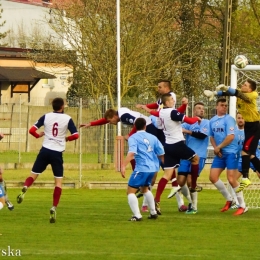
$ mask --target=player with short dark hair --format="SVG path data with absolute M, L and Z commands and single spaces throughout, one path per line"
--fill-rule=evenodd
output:
M 238 192 L 239 184 L 237 180 L 238 158 L 237 154 L 239 151 L 238 139 L 238 135 L 236 135 L 236 124 L 235 119 L 231 116 L 227 114 L 227 108 L 228 106 L 225 98 L 219 98 L 216 103 L 216 110 L 217 114 L 212 118 L 210 120 L 210 140 L 213 147 L 215 156 L 212 163 L 210 171 L 210 180 L 223 196 L 227 200 L 224 206 L 221 210 L 222 213 L 230 209 L 235 203 L 232 198 L 225 185 L 219 177 L 225 168 L 227 168 L 227 178 L 238 199 L 240 202 L 240 208 L 233 215 L 241 215 L 247 211 L 242 192 Z
M 204 118 L 204 103 L 200 102 L 194 103 L 193 117 L 201 117 L 201 123 L 197 122 L 193 124 L 189 124 L 185 123 L 182 124 L 182 131 L 186 136 L 186 145 L 192 149 L 199 157 L 199 170 L 198 175 L 203 170 L 207 156 L 207 149 L 209 141 L 209 120 Z M 178 204 L 178 210 L 181 212 L 186 211 L 187 214 L 197 214 L 197 209 L 198 193 L 196 192 L 190 193 L 187 187 L 191 187 L 191 160 L 181 160 L 180 165 L 178 169 L 178 182 L 181 187 L 181 191 L 188 200 L 189 204 L 188 208 L 184 205 L 184 201 L 177 191 L 176 197 Z M 175 195 L 175 190 L 176 189 L 172 188 L 171 192 L 168 196 L 169 199 Z
M 170 93 L 164 94 L 161 98 L 164 106 L 162 110 L 156 111 L 152 111 L 148 108 L 144 107 L 142 108 L 151 114 L 160 118 L 163 128 L 164 134 L 166 139 L 164 147 L 165 151 L 164 168 L 164 173 L 163 177 L 159 181 L 156 193 L 155 200 L 157 213 L 161 215 L 160 203 L 160 199 L 161 195 L 164 190 L 167 183 L 172 177 L 172 174 L 175 168 L 179 167 L 180 161 L 182 159 L 190 160 L 192 164 L 191 169 L 192 181 L 190 191 L 192 192 L 196 192 L 198 187 L 196 182 L 198 175 L 198 169 L 199 158 L 193 150 L 186 146 L 184 137 L 183 136 L 181 123 L 184 122 L 191 124 L 202 120 L 198 117 L 190 118 L 185 116 L 184 114 L 173 108 L 175 106 L 175 102 Z
M 129 179 L 127 191 L 128 203 L 134 215 L 128 220 L 133 221 L 142 221 L 142 216 L 139 209 L 138 200 L 135 194 L 140 186 L 142 191 L 142 192 L 147 201 L 148 206 L 150 210 L 150 214 L 149 219 L 157 219 L 157 214 L 156 212 L 154 198 L 151 192 L 148 188 L 151 183 L 153 178 L 155 174 L 159 169 L 159 161 L 158 156 L 163 161 L 164 150 L 162 145 L 158 139 L 154 136 L 150 134 L 145 131 L 146 126 L 146 122 L 144 118 L 137 118 L 134 123 L 136 128 L 137 132 L 130 136 L 128 140 L 129 148 L 128 153 L 122 165 L 121 172 L 122 177 L 125 178 L 125 170 L 128 163 L 135 158 L 136 163 L 135 168 L 132 173 Z
M 36 138 L 44 137 L 42 147 L 35 161 L 31 171 L 31 175 L 25 180 L 24 186 L 21 192 L 17 197 L 17 203 L 21 203 L 23 201 L 25 194 L 30 186 L 32 185 L 37 178 L 46 168 L 49 164 L 51 165 L 55 181 L 55 186 L 53 194 L 53 205 L 50 210 L 50 223 L 56 223 L 56 209 L 58 205 L 62 191 L 63 170 L 63 159 L 62 154 L 65 149 L 67 141 L 72 141 L 78 139 L 79 135 L 75 125 L 71 117 L 64 113 L 64 100 L 61 98 L 55 98 L 52 102 L 53 112 L 48 113 L 44 115 L 30 128 L 29 133 Z M 37 133 L 37 130 L 44 125 L 44 132 Z M 70 130 L 71 135 L 66 137 L 67 130 Z
M 241 87 L 241 89 L 235 89 L 226 86 L 222 84 L 217 87 L 215 91 L 204 90 L 204 94 L 211 99 L 216 95 L 219 96 L 237 96 L 237 107 L 238 111 L 243 117 L 245 121 L 244 131 L 245 133 L 245 139 L 242 151 L 242 175 L 243 177 L 241 181 L 240 186 L 237 190 L 237 192 L 241 191 L 245 188 L 251 184 L 251 182 L 249 179 L 249 174 L 250 162 L 252 163 L 257 171 L 260 172 L 260 162 L 255 153 L 257 148 L 260 137 L 260 126 L 259 122 L 260 118 L 258 110 L 257 103 L 258 94 L 256 90 L 256 82 L 248 78 Z

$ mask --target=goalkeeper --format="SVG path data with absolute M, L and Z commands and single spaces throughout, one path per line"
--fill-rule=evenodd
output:
M 250 79 L 247 79 L 242 86 L 240 90 L 231 88 L 226 86 L 222 84 L 217 87 L 215 91 L 204 90 L 204 94 L 211 100 L 216 96 L 237 96 L 237 108 L 238 112 L 242 115 L 245 121 L 244 131 L 245 135 L 245 138 L 241 154 L 242 158 L 242 179 L 239 187 L 236 192 L 240 192 L 241 191 L 251 184 L 251 182 L 249 179 L 249 175 L 250 161 L 258 172 L 260 171 L 260 162 L 255 153 L 257 148 L 260 137 L 260 133 L 259 114 L 257 106 L 257 100 L 258 94 L 256 90 L 256 82 Z

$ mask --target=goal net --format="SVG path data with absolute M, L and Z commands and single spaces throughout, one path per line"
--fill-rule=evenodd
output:
M 239 89 L 242 85 L 248 78 L 253 80 L 257 83 L 257 87 L 260 83 L 260 65 L 248 65 L 243 69 L 238 69 L 235 65 L 231 65 L 231 88 L 237 89 L 236 88 L 238 87 Z M 251 170 L 250 171 L 249 176 L 252 183 L 252 184 L 243 191 L 244 195 L 245 201 L 248 207 L 251 208 L 260 208 L 260 179 L 257 174 Z M 236 118 L 236 97 L 230 97 L 229 104 L 229 114 L 235 118 Z M 258 110 L 260 107 L 260 98 L 258 98 Z

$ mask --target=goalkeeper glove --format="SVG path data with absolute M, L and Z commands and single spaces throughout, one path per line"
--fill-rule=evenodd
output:
M 204 95 L 209 98 L 209 101 L 213 100 L 214 96 L 218 95 L 217 94 L 217 91 L 204 90 Z
M 229 88 L 230 87 L 223 85 L 225 84 L 220 84 L 220 85 L 216 87 L 216 91 L 222 91 L 227 92 Z

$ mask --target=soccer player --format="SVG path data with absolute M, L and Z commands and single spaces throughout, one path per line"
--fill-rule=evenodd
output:
M 146 122 L 144 118 L 137 118 L 134 123 L 137 131 L 135 134 L 131 135 L 128 140 L 129 148 L 128 153 L 123 163 L 121 170 L 121 174 L 124 179 L 125 177 L 125 170 L 128 163 L 135 157 L 136 164 L 135 168 L 129 179 L 128 184 L 127 192 L 128 202 L 131 209 L 134 215 L 128 220 L 133 221 L 142 221 L 142 216 L 139 209 L 138 200 L 135 194 L 137 190 L 141 187 L 143 194 L 147 201 L 150 210 L 150 214 L 149 219 L 157 219 L 158 216 L 156 212 L 154 198 L 151 192 L 148 188 L 152 180 L 154 175 L 159 169 L 159 161 L 158 156 L 163 161 L 164 150 L 162 145 L 158 139 L 154 136 L 150 134 L 145 131 L 146 126 Z
M 209 120 L 204 119 L 204 105 L 201 101 L 194 104 L 193 117 L 197 117 L 201 118 L 200 123 L 189 124 L 185 123 L 182 124 L 182 132 L 186 134 L 186 145 L 194 151 L 199 157 L 199 166 L 198 177 L 203 168 L 204 168 L 207 155 L 207 149 L 209 141 Z M 190 193 L 186 185 L 186 180 L 189 188 L 191 185 L 191 160 L 181 160 L 180 165 L 178 169 L 178 184 L 182 187 L 181 191 L 185 197 L 189 200 L 189 206 L 185 214 L 197 214 L 197 192 Z M 169 198 L 173 197 L 176 193 L 176 197 L 178 203 L 178 207 L 179 211 L 183 211 L 184 202 L 179 193 L 174 192 L 176 191 L 173 187 L 168 197 Z
M 258 144 L 260 137 L 260 128 L 259 119 L 260 119 L 256 101 L 258 96 L 256 89 L 256 82 L 250 79 L 247 79 L 242 86 L 240 90 L 231 88 L 224 85 L 223 84 L 218 86 L 215 91 L 204 90 L 204 94 L 212 99 L 214 95 L 223 96 L 237 96 L 237 107 L 238 111 L 243 117 L 245 121 L 244 131 L 245 133 L 245 138 L 243 147 L 242 152 L 242 178 L 240 186 L 237 190 L 237 192 L 241 191 L 245 188 L 251 184 L 251 182 L 249 179 L 249 174 L 250 162 L 252 163 L 257 171 L 260 172 L 260 162 L 255 154 Z
M 238 172 L 239 170 L 238 178 L 241 176 L 242 172 L 242 162 L 241 153 L 243 146 L 245 136 L 244 135 L 244 127 L 245 123 L 243 118 L 241 114 L 239 113 L 237 113 L 237 124 L 238 128 L 239 144 L 238 142 L 240 149 L 238 150 L 241 152 L 237 155 L 239 155 L 238 166 Z M 255 153 L 257 158 L 259 159 L 260 157 L 260 152 L 259 148 L 260 142 L 259 140 L 258 146 Z M 254 167 L 252 163 L 250 163 L 250 167 L 253 171 L 257 173 L 257 174 L 259 178 L 259 173 Z
M 5 192 L 2 186 L 0 186 L 0 210 L 3 208 L 6 203 L 5 194 Z
M 5 182 L 3 178 L 3 171 L 0 167 L 0 187 L 2 188 L 3 192 L 3 197 L 5 201 L 5 203 L 10 211 L 12 211 L 14 209 L 14 205 L 12 204 L 8 198 L 7 191 L 6 183 Z M 4 137 L 4 136 L 1 132 L 0 134 L 0 139 L 1 141 Z M 1 210 L 1 206 L 0 204 L 0 208 Z
M 150 109 L 154 109 L 158 111 L 163 107 L 163 102 L 162 104 L 161 96 L 168 93 L 172 96 L 175 103 L 176 105 L 176 94 L 173 92 L 172 91 L 171 82 L 168 80 L 160 80 L 158 83 L 158 92 L 160 96 L 160 97 L 157 101 L 157 102 L 144 105 L 140 104 L 137 104 L 136 107 L 138 108 L 142 108 L 146 107 Z M 158 130 L 157 132 L 157 136 L 158 138 L 164 146 L 165 141 L 165 137 L 163 131 L 161 122 L 159 118 L 157 116 L 157 121 L 156 126 Z M 184 109 L 183 114 L 185 111 Z M 187 107 L 183 108 L 186 109 L 186 108 Z
M 135 120 L 140 117 L 145 119 L 146 121 L 146 132 L 147 132 L 156 136 L 157 136 L 157 130 L 155 126 L 153 124 L 151 118 L 148 117 L 138 112 L 129 109 L 125 107 L 122 107 L 117 110 L 113 109 L 108 109 L 105 113 L 104 118 L 80 125 L 80 127 L 89 128 L 87 127 L 109 124 L 117 125 L 119 121 L 126 125 L 130 125 L 134 127 L 132 128 L 131 132 L 125 137 L 126 141 L 130 136 L 136 132 L 136 129 L 134 125 Z M 131 162 L 132 168 L 134 171 L 135 165 L 135 161 L 133 160 Z
M 192 192 L 196 192 L 198 187 L 196 181 L 198 176 L 199 166 L 199 158 L 197 154 L 191 149 L 185 145 L 185 140 L 182 132 L 182 128 L 181 123 L 184 122 L 191 124 L 193 124 L 202 119 L 198 117 L 192 118 L 187 117 L 174 108 L 175 102 L 171 95 L 172 94 L 165 94 L 161 96 L 164 107 L 158 111 L 152 111 L 148 108 L 142 107 L 147 111 L 151 113 L 152 115 L 159 116 L 160 120 L 161 120 L 164 133 L 166 139 L 164 147 L 165 151 L 164 168 L 164 176 L 160 179 L 156 193 L 155 199 L 157 214 L 161 215 L 160 203 L 160 199 L 161 195 L 164 190 L 167 183 L 172 177 L 173 172 L 175 168 L 179 167 L 180 161 L 182 159 L 191 160 L 191 171 L 192 181 L 190 191 Z
M 62 191 L 63 169 L 63 161 L 62 154 L 65 149 L 66 143 L 68 141 L 72 141 L 78 139 L 79 135 L 75 125 L 71 117 L 64 113 L 64 100 L 61 98 L 55 98 L 52 102 L 53 112 L 48 113 L 44 115 L 30 128 L 29 133 L 36 138 L 44 137 L 42 147 L 31 170 L 31 174 L 25 181 L 24 186 L 21 192 L 17 198 L 17 202 L 19 205 L 23 201 L 25 194 L 30 186 L 32 185 L 37 178 L 46 168 L 49 163 L 51 165 L 55 181 L 55 186 L 53 194 L 53 205 L 50 210 L 50 223 L 56 223 L 56 209 L 58 205 L 61 195 Z M 44 132 L 37 133 L 37 130 L 44 125 Z M 67 130 L 70 130 L 71 135 L 66 137 Z
M 138 112 L 129 109 L 125 107 L 122 107 L 117 110 L 113 109 L 109 109 L 105 112 L 104 116 L 105 117 L 98 120 L 92 121 L 88 123 L 82 124 L 79 126 L 82 127 L 87 128 L 92 126 L 96 126 L 100 125 L 109 124 L 117 125 L 119 121 L 126 125 L 129 125 L 134 126 L 128 136 L 125 137 L 126 140 L 127 138 L 137 131 L 134 125 L 135 120 L 140 117 L 145 119 L 146 121 L 146 132 L 150 133 L 156 136 L 157 136 L 157 130 L 156 128 L 153 124 L 151 118 L 148 117 Z
M 237 180 L 237 176 L 238 158 L 237 154 L 239 149 L 238 143 L 238 139 L 235 135 L 236 122 L 234 118 L 227 114 L 227 103 L 225 98 L 219 98 L 216 103 L 216 116 L 210 119 L 210 141 L 214 149 L 215 156 L 210 170 L 210 174 L 209 179 L 213 184 L 220 192 L 226 200 L 226 204 L 221 210 L 221 212 L 224 212 L 231 208 L 231 206 L 235 203 L 223 182 L 219 178 L 224 169 L 227 168 L 227 178 L 230 184 L 237 196 L 240 206 L 234 214 L 235 215 L 241 215 L 247 211 L 242 192 L 236 192 L 239 187 L 239 183 Z

